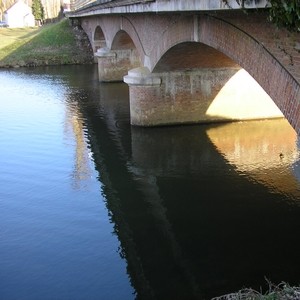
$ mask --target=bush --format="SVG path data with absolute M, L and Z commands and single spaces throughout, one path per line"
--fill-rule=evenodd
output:
M 270 20 L 279 26 L 281 26 L 285 27 L 291 31 L 296 31 L 300 32 L 300 0 L 268 0 L 271 4 L 270 13 Z
M 293 287 L 288 284 L 283 282 L 278 285 L 274 285 L 268 281 L 269 285 L 269 291 L 263 294 L 252 289 L 244 289 L 237 292 L 226 295 L 219 297 L 214 298 L 211 300 L 300 300 L 300 287 Z

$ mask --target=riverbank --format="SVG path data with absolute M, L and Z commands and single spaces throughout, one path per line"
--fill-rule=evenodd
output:
M 0 67 L 4 68 L 17 67 L 23 67 L 49 65 L 82 64 L 93 63 L 93 54 L 87 37 L 83 30 L 77 27 L 71 27 L 67 19 L 66 19 L 54 24 L 48 24 L 39 28 L 0 28 L 0 38 L 1 42 L 0 49 Z
M 264 294 L 250 288 L 241 290 L 237 292 L 222 296 L 213 298 L 212 300 L 300 300 L 300 287 L 291 286 L 283 281 L 280 285 L 275 285 L 269 282 L 269 291 Z

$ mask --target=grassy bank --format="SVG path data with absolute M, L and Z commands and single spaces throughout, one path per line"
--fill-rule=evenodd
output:
M 55 24 L 46 25 L 40 28 L 0 28 L 0 38 L 1 42 L 0 47 L 0 67 L 36 66 L 45 65 L 74 64 L 92 63 L 92 53 L 88 46 L 88 40 L 83 31 L 70 27 L 68 20 L 65 19 Z

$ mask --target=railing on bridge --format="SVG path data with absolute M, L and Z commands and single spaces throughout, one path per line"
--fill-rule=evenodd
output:
M 135 4 L 149 2 L 153 2 L 156 0 L 95 0 L 75 0 L 71 1 L 71 11 L 74 11 L 89 7 L 90 6 L 94 6 L 101 9 L 102 8 L 108 8 L 120 6 Z
M 171 12 L 196 11 L 203 11 L 237 9 L 241 9 L 242 6 L 246 9 L 253 9 L 264 8 L 270 5 L 269 0 L 248 0 L 244 2 L 243 1 L 231 0 L 190 0 L 95 0 L 71 0 L 71 17 L 79 17 L 98 14 L 106 14 L 117 13 L 115 14 L 126 13 Z

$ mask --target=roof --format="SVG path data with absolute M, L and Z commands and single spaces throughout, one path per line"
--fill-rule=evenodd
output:
M 22 6 L 27 9 L 30 9 L 31 12 L 31 10 L 30 6 L 29 6 L 22 1 L 24 0 L 18 0 L 8 8 L 4 13 L 7 13 L 11 10 L 16 6 L 19 5 L 17 6 Z

